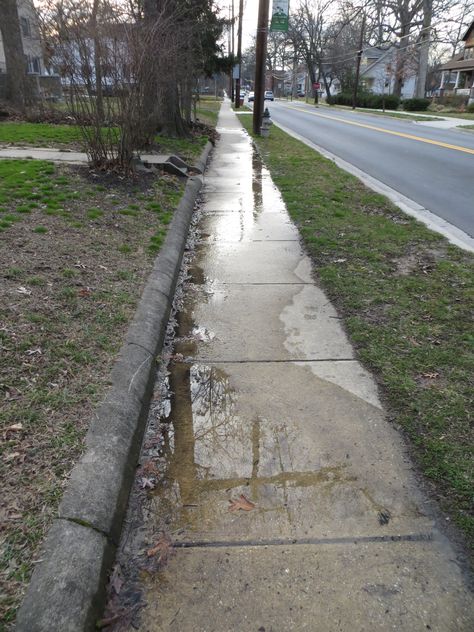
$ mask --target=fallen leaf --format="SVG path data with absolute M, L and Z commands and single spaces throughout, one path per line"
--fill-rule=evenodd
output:
M 21 294 L 26 295 L 31 295 L 32 292 L 23 286 L 19 286 L 16 291 Z
M 84 297 L 90 296 L 91 294 L 92 293 L 90 288 L 88 287 L 83 287 L 85 288 L 81 288 L 78 292 L 78 295 Z
M 27 350 L 26 354 L 30 356 L 38 354 L 40 355 L 42 354 L 42 350 L 39 348 L 35 349 L 31 349 Z
M 113 569 L 112 576 L 111 574 L 110 581 L 111 585 L 117 595 L 120 594 L 121 589 L 123 585 L 123 580 L 121 571 L 120 567 L 117 563 Z
M 140 484 L 142 489 L 154 489 L 156 485 L 154 479 L 145 477 L 142 477 Z
M 5 461 L 9 462 L 21 456 L 21 453 L 17 452 L 13 452 L 5 455 Z
M 99 620 L 96 625 L 98 629 L 102 629 L 111 625 L 117 622 L 121 619 L 123 615 L 121 612 L 110 617 Z
M 166 535 L 162 534 L 154 546 L 147 550 L 147 557 L 154 557 L 158 556 L 158 560 L 161 562 L 166 562 L 172 553 L 173 551 L 172 542 L 170 538 Z
M 240 510 L 246 511 L 250 511 L 254 509 L 256 505 L 242 494 L 241 494 L 239 498 L 235 500 L 229 499 L 229 511 L 232 512 Z
M 23 430 L 23 425 L 20 423 L 16 424 L 14 424 L 7 427 L 7 431 L 9 431 L 14 432 Z
M 159 474 L 159 470 L 156 464 L 153 460 L 149 460 L 144 463 L 141 467 L 141 472 L 152 477 L 158 476 Z
M 430 379 L 434 379 L 439 377 L 439 373 L 437 372 L 429 372 L 425 373 L 421 373 L 422 377 Z

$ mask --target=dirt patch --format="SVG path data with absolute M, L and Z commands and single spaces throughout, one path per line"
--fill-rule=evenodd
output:
M 0 161 L 4 176 L 0 181 L 1 278 L 0 291 L 0 472 L 2 491 L 0 506 L 0 575 L 3 597 L 0 603 L 0 618 L 8 624 L 12 620 L 23 589 L 29 578 L 36 553 L 58 504 L 70 470 L 82 451 L 83 439 L 94 407 L 104 394 L 111 367 L 175 208 L 184 188 L 184 182 L 170 176 L 143 176 L 132 179 L 90 172 L 86 167 L 56 166 L 40 161 Z
M 446 256 L 447 248 L 441 245 L 435 248 L 424 248 L 420 246 L 413 248 L 403 256 L 392 261 L 395 267 L 395 273 L 400 276 L 408 276 L 416 272 L 428 273 L 438 261 L 442 260 Z

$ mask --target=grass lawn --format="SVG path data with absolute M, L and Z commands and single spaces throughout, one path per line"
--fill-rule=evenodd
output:
M 222 102 L 222 99 L 218 98 L 217 100 L 213 97 L 201 96 L 198 102 L 197 107 L 197 117 L 201 123 L 202 123 L 216 127 L 218 115 Z
M 84 150 L 84 142 L 80 128 L 76 126 L 38 123 L 16 122 L 0 123 L 0 148 L 2 143 L 43 147 L 66 147 Z M 208 140 L 208 130 L 201 129 L 194 131 L 189 138 L 183 139 L 159 136 L 155 136 L 156 148 L 164 153 L 171 153 L 180 155 L 186 161 L 192 164 L 199 156 Z M 221 101 L 205 101 L 197 111 L 200 121 L 207 125 L 215 126 Z M 113 134 L 115 128 L 110 128 Z
M 164 153 L 172 153 L 180 156 L 187 162 L 192 164 L 199 156 L 208 141 L 208 136 L 205 134 L 201 135 L 196 135 L 186 139 L 182 139 L 160 136 L 155 136 L 155 141 L 158 149 Z
M 273 126 L 269 139 L 256 138 L 257 146 L 281 193 L 314 262 L 318 278 L 339 310 L 360 359 L 376 376 L 391 420 L 404 430 L 418 465 L 431 482 L 442 507 L 464 532 L 469 546 L 474 547 L 473 493 L 474 489 L 473 429 L 474 393 L 471 382 L 474 371 L 474 341 L 472 316 L 474 312 L 474 256 L 448 244 L 444 238 L 401 212 L 384 197 L 365 188 L 363 184 L 305 145 Z M 250 133 L 251 119 L 243 115 L 240 120 Z
M 433 114 L 436 116 L 443 117 L 462 118 L 460 119 L 473 120 L 474 122 L 474 113 L 462 112 L 443 112 L 445 111 L 438 112 L 434 112 L 429 110 L 427 111 L 429 114 Z
M 465 130 L 474 130 L 474 125 L 462 125 L 457 127 L 460 129 Z
M 0 122 L 0 143 L 25 144 L 40 146 L 51 146 L 74 143 L 77 144 L 82 144 L 82 135 L 80 129 L 73 125 L 61 125 L 45 123 L 11 122 Z
M 129 180 L 112 175 L 90 172 L 87 167 L 56 165 L 42 161 L 0 160 L 0 346 L 0 482 L 2 493 L 0 504 L 0 619 L 7 626 L 12 622 L 21 593 L 29 579 L 36 553 L 58 505 L 70 470 L 82 451 L 82 442 L 94 408 L 106 390 L 109 372 L 148 275 L 184 188 L 183 181 L 170 176 L 143 175 Z
M 383 116 L 414 121 L 438 121 L 443 120 L 442 118 L 428 115 L 420 116 L 413 116 L 409 114 L 401 112 L 393 111 L 384 111 L 359 108 L 356 108 L 356 111 L 361 112 L 368 114 Z
M 366 108 L 356 108 L 355 111 L 366 114 L 376 115 L 415 121 L 437 121 L 442 120 L 442 118 L 431 116 L 429 112 L 423 116 L 413 116 L 406 113 L 390 110 L 383 111 Z M 320 106 L 332 109 L 339 109 L 347 111 L 352 111 L 351 106 L 328 105 L 324 103 L 319 103 Z

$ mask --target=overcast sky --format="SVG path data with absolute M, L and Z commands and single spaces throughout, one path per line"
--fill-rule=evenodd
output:
M 256 35 L 259 0 L 244 0 L 243 32 L 242 39 L 242 49 L 245 50 L 251 43 L 251 38 Z M 229 9 L 232 5 L 232 0 L 218 0 L 217 3 L 221 8 L 221 15 L 222 17 L 231 15 Z M 236 18 L 238 16 L 239 0 L 234 0 L 234 12 Z M 237 48 L 237 23 L 235 29 L 235 51 Z M 270 10 L 271 8 L 271 0 L 270 2 Z

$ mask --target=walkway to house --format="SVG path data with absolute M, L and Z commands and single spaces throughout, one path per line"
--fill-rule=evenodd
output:
M 164 440 L 162 476 L 146 514 L 145 530 L 167 533 L 178 548 L 161 572 L 147 579 L 141 630 L 187 632 L 390 631 L 460 632 L 474 629 L 474 615 L 470 594 L 452 546 L 434 525 L 399 435 L 385 418 L 372 377 L 358 364 L 335 311 L 313 278 L 310 260 L 306 256 L 279 194 L 227 102 L 218 120 L 221 137 L 205 177 L 200 243 L 179 321 L 179 338 L 169 381 L 173 394 L 169 430 Z

